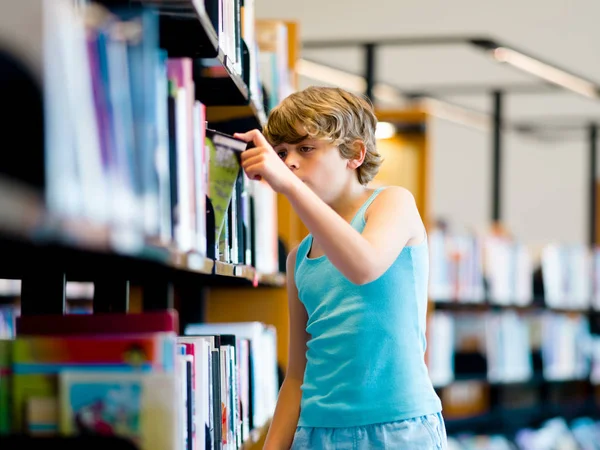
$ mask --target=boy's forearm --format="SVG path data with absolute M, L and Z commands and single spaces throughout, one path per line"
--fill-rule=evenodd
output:
M 283 384 L 279 394 L 275 413 L 264 445 L 263 450 L 288 450 L 291 446 L 298 421 L 300 412 L 301 392 L 301 381 L 298 380 L 286 379 Z
M 293 208 L 316 240 L 322 246 L 325 253 L 334 266 L 351 281 L 360 284 L 368 274 L 364 270 L 370 267 L 369 260 L 374 255 L 370 243 L 366 239 L 314 193 L 311 189 L 298 179 L 293 185 L 291 189 L 285 193 Z

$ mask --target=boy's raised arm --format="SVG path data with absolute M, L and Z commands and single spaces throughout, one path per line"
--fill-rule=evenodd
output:
M 242 166 L 250 178 L 262 178 L 276 191 L 285 195 L 302 221 L 322 248 L 331 262 L 347 279 L 356 284 L 366 284 L 380 277 L 391 265 L 409 240 L 423 235 L 423 227 L 414 198 L 408 190 L 398 187 L 387 188 L 377 197 L 369 209 L 366 226 L 362 234 L 356 230 L 321 199 L 306 185 L 290 171 L 258 129 L 236 136 L 247 141 L 253 141 L 256 147 L 242 154 Z

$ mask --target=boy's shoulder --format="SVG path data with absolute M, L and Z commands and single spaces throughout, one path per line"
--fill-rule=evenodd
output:
M 414 196 L 410 190 L 404 187 L 398 186 L 388 186 L 383 187 L 372 203 L 372 208 L 368 209 L 384 209 L 411 208 L 416 207 L 416 201 Z M 367 210 L 368 215 L 369 210 Z

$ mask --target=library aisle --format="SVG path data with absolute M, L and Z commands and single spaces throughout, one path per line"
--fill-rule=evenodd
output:
M 573 25 L 570 17 L 552 13 L 558 0 L 532 0 L 532 6 L 510 4 L 509 31 L 497 4 L 492 15 L 460 2 L 448 9 L 448 26 L 424 20 L 448 6 L 442 2 L 377 2 L 375 6 L 354 0 L 283 2 L 276 0 L 19 0 L 0 3 L 0 89 L 5 157 L 0 172 L 0 450 L 28 448 L 162 450 L 262 450 L 288 364 L 289 327 L 286 282 L 286 255 L 309 233 L 285 197 L 243 174 L 239 155 L 249 147 L 233 133 L 264 128 L 271 110 L 290 94 L 313 84 L 345 88 L 372 100 L 378 118 L 377 147 L 385 162 L 370 187 L 397 185 L 410 189 L 427 229 L 429 260 L 426 362 L 430 378 L 442 403 L 450 450 L 600 450 L 600 263 L 597 164 L 600 86 L 568 69 L 568 64 L 592 67 L 586 46 L 551 45 L 552 36 L 529 41 L 538 14 L 563 31 Z M 537 45 L 565 65 L 555 65 L 526 50 Z M 584 0 L 591 17 L 600 16 L 600 7 Z M 512 21 L 521 13 L 526 27 Z M 580 35 L 593 32 L 582 22 Z M 525 43 L 523 51 L 508 42 Z M 472 32 L 489 27 L 489 35 Z

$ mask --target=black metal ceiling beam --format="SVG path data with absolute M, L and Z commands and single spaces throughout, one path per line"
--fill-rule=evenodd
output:
M 304 49 L 324 49 L 362 47 L 371 46 L 375 47 L 394 46 L 435 46 L 458 45 L 469 45 L 483 52 L 490 53 L 499 48 L 510 50 L 545 65 L 561 71 L 592 84 L 594 88 L 596 97 L 600 97 L 600 86 L 595 82 L 561 67 L 553 63 L 546 61 L 527 52 L 520 50 L 514 46 L 487 36 L 467 35 L 433 35 L 427 36 L 409 36 L 388 38 L 372 39 L 367 40 L 361 39 L 306 40 L 302 44 Z M 530 74 L 544 85 L 549 83 L 549 81 L 533 74 Z
M 407 46 L 430 45 L 452 45 L 476 42 L 493 42 L 493 40 L 483 36 L 437 35 L 433 36 L 411 36 L 390 38 L 370 39 L 344 39 L 322 40 L 308 40 L 301 42 L 304 49 L 325 49 L 338 48 L 363 47 L 370 44 L 380 46 Z
M 460 84 L 433 85 L 425 87 L 418 87 L 406 92 L 406 95 L 413 97 L 424 96 L 463 96 L 488 95 L 490 91 L 500 90 L 504 92 L 518 94 L 545 94 L 564 91 L 561 87 L 550 83 L 538 83 L 508 84 L 504 85 L 498 84 L 493 84 L 487 85 L 478 83 L 468 84 Z
M 597 153 L 598 149 L 598 124 L 592 123 L 588 126 L 589 152 L 588 166 L 589 174 L 589 227 L 588 234 L 589 232 L 588 244 L 593 248 L 597 243 L 597 236 L 596 232 L 597 228 L 596 217 L 597 219 L 597 165 L 598 157 Z

